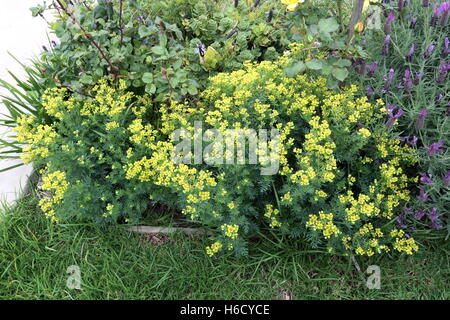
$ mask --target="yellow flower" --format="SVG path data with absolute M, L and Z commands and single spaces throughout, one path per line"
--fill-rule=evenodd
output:
M 294 11 L 296 7 L 297 7 L 299 3 L 302 3 L 306 0 L 281 0 L 281 3 L 287 6 L 287 10 L 292 11 Z

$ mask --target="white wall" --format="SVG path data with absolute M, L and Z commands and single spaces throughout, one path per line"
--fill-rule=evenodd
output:
M 40 0 L 0 0 L 0 78 L 9 82 L 12 80 L 7 73 L 8 69 L 23 79 L 23 73 L 19 64 L 13 58 L 8 55 L 8 51 L 23 63 L 27 63 L 29 59 L 37 55 L 42 49 L 42 44 L 48 47 L 47 32 L 47 23 L 40 17 L 32 18 L 29 8 L 44 2 Z M 25 187 L 27 175 L 31 172 L 31 166 L 17 168 L 8 172 L 0 173 L 0 200 L 7 200 L 10 204 L 16 199 L 21 188 Z M 13 165 L 13 161 L 0 160 L 0 169 Z M 8 133 L 0 126 L 0 135 L 3 136 Z M 4 106 L 0 103 L 0 114 L 5 112 Z M 0 90 L 1 95 L 6 92 Z

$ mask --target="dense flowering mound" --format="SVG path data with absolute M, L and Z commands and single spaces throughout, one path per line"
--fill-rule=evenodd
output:
M 364 97 L 356 97 L 357 88 L 353 85 L 336 92 L 326 89 L 326 79 L 307 74 L 288 77 L 284 72 L 292 61 L 288 54 L 274 62 L 246 63 L 244 70 L 216 75 L 196 105 L 176 102 L 161 106 L 157 114 L 150 99 L 127 92 L 123 81 L 117 89 L 103 82 L 92 89 L 88 98 L 74 99 L 63 89 L 48 90 L 43 99 L 45 110 L 55 120 L 52 125 L 34 125 L 32 117 L 22 117 L 17 131 L 19 140 L 30 143 L 23 160 L 44 166 L 43 188 L 52 192 L 53 197 L 41 201 L 42 210 L 54 221 L 67 220 L 77 217 L 94 219 L 98 222 L 119 221 L 137 222 L 152 203 L 164 203 L 180 209 L 193 221 L 216 229 L 215 242 L 206 249 L 211 256 L 223 249 L 234 249 L 237 254 L 247 253 L 245 238 L 265 225 L 295 237 L 307 238 L 313 246 L 326 245 L 330 250 L 354 252 L 361 255 L 371 255 L 395 250 L 411 254 L 419 249 L 414 239 L 395 227 L 395 214 L 409 198 L 409 183 L 418 181 L 407 177 L 407 167 L 416 161 L 410 146 L 403 146 L 385 130 L 384 118 L 388 111 L 380 100 L 372 104 Z M 264 129 L 270 130 L 272 139 L 259 140 L 254 147 L 259 162 L 245 161 L 245 155 L 250 157 L 251 141 L 228 135 L 228 129 L 240 129 L 249 136 Z M 209 141 L 214 159 L 198 159 L 190 150 L 199 137 Z M 177 139 L 168 139 L 181 128 L 185 137 L 191 137 L 182 152 L 185 162 L 174 161 L 174 152 L 179 146 Z M 245 148 L 241 159 L 230 149 L 224 150 L 218 140 L 219 135 L 227 136 L 226 141 Z M 292 46 L 291 57 L 300 50 L 300 46 Z M 276 170 L 262 173 L 274 165 Z

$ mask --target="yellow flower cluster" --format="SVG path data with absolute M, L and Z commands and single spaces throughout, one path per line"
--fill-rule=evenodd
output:
M 21 159 L 27 164 L 46 157 L 49 155 L 49 149 L 53 144 L 58 135 L 52 126 L 46 125 L 39 125 L 35 126 L 33 116 L 24 115 L 17 120 L 18 125 L 14 129 L 17 133 L 17 142 L 25 142 L 28 144 L 22 149 Z
M 418 251 L 418 246 L 415 242 L 415 241 L 412 237 L 408 238 L 403 230 L 393 229 L 390 234 L 391 238 L 395 238 L 394 249 L 400 252 L 404 252 L 409 255 L 413 254 L 413 253 Z
M 42 190 L 51 192 L 52 196 L 48 198 L 44 198 L 40 200 L 39 204 L 46 216 L 50 218 L 53 222 L 57 222 L 58 220 L 55 216 L 55 206 L 63 202 L 65 193 L 70 185 L 66 180 L 66 173 L 61 171 L 56 171 L 50 173 L 43 177 Z
M 279 216 L 279 209 L 275 209 L 274 210 L 273 205 L 269 204 L 267 205 L 266 206 L 266 211 L 264 215 L 266 218 L 270 219 L 270 227 L 272 228 L 281 226 L 281 224 L 277 219 L 278 214 Z
M 217 253 L 222 247 L 223 246 L 222 243 L 217 241 L 210 246 L 206 247 L 206 251 L 207 255 L 211 257 Z
M 233 240 L 237 239 L 238 235 L 239 227 L 238 225 L 231 225 L 225 224 L 221 226 L 221 230 L 225 233 L 226 236 Z
M 342 233 L 338 228 L 333 222 L 333 213 L 325 213 L 321 211 L 316 215 L 309 215 L 309 219 L 306 224 L 306 226 L 314 230 L 318 230 L 322 231 L 324 238 L 328 239 L 332 236 L 337 236 Z

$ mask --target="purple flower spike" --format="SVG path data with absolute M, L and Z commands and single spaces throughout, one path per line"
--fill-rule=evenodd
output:
M 431 211 L 427 213 L 428 218 L 433 222 L 438 220 L 439 218 L 439 217 L 437 213 L 437 208 L 435 207 L 433 207 Z
M 415 44 L 412 44 L 412 45 L 409 51 L 408 52 L 407 56 L 406 58 L 407 62 L 412 62 L 412 57 L 414 53 L 415 49 Z
M 443 13 L 440 24 L 442 25 L 440 26 L 445 26 L 448 24 L 450 8 L 450 2 L 446 1 L 441 4 L 438 10 L 441 12 L 439 13 Z
M 408 94 L 412 92 L 413 87 L 413 83 L 410 77 L 411 75 L 411 74 L 410 70 L 405 70 L 403 81 L 404 81 L 404 88 L 406 92 Z
M 384 40 L 382 48 L 382 55 L 387 56 L 389 55 L 389 45 L 391 38 L 391 36 L 389 35 L 387 35 Z
M 432 175 L 430 174 L 423 173 L 420 178 L 420 182 L 426 185 L 428 185 L 433 184 L 432 177 Z
M 445 176 L 443 178 L 443 186 L 445 187 L 449 187 L 450 185 L 450 169 Z
M 425 202 L 429 200 L 429 198 L 425 191 L 422 189 L 420 189 L 419 194 L 419 198 L 423 201 Z
M 444 97 L 444 95 L 440 94 L 439 94 L 435 101 L 435 105 L 439 105 L 442 101 Z
M 430 24 L 432 27 L 436 27 L 439 19 L 440 14 L 440 10 L 439 9 L 435 9 L 433 12 L 433 15 L 431 19 Z
M 389 13 L 387 20 L 384 26 L 384 31 L 386 35 L 390 35 L 392 31 L 392 27 L 391 24 L 395 18 L 395 16 L 393 12 Z
M 397 222 L 400 228 L 401 227 L 402 229 L 406 229 L 407 227 L 404 223 L 406 219 L 407 218 L 403 215 L 401 215 L 397 217 Z
M 413 17 L 411 18 L 410 29 L 415 29 L 417 22 L 417 18 L 415 17 Z
M 398 11 L 401 12 L 402 12 L 406 4 L 406 1 L 404 0 L 398 0 Z
M 366 88 L 366 94 L 369 99 L 372 95 L 373 97 L 374 91 L 373 93 L 373 88 L 369 86 L 369 87 Z
M 413 147 L 417 144 L 418 138 L 415 136 L 414 136 L 410 139 L 408 136 L 407 143 L 407 144 L 411 146 L 412 147 Z
M 450 41 L 448 37 L 447 36 L 444 40 L 444 46 L 442 54 L 441 53 L 441 58 L 446 59 L 444 58 L 448 58 L 447 57 L 450 52 L 450 47 L 449 49 L 450 43 Z
M 417 130 L 419 130 L 423 129 L 424 125 L 425 118 L 428 116 L 428 109 L 424 108 L 422 109 L 421 109 L 419 114 L 417 118 L 416 127 Z
M 355 71 L 359 74 L 362 75 L 366 73 L 366 64 L 365 60 L 361 58 L 357 58 L 353 63 L 353 67 L 355 67 Z
M 423 7 L 429 7 L 430 3 L 429 5 L 429 0 L 423 0 L 422 3 L 423 3 Z
M 435 155 L 437 153 L 441 153 L 445 152 L 441 149 L 440 148 L 444 145 L 444 141 L 439 141 L 439 142 L 431 144 L 427 149 L 427 153 L 430 157 Z
M 399 109 L 395 115 L 394 116 L 393 111 L 394 110 L 390 111 L 388 123 L 387 121 L 386 126 L 388 128 L 392 128 L 397 120 L 401 117 L 404 113 L 403 109 Z
M 395 71 L 394 69 L 390 69 L 388 74 L 389 75 L 384 77 L 384 90 L 388 91 L 391 85 L 392 81 Z
M 418 73 L 420 74 L 416 74 L 415 78 L 414 76 L 414 82 L 413 80 L 414 85 L 418 85 L 423 77 L 424 75 L 424 73 Z
M 427 49 L 424 55 L 425 60 L 426 59 L 430 57 L 435 47 L 435 45 L 431 44 Z
M 446 65 L 441 65 L 439 68 L 439 69 L 436 81 L 437 81 L 438 84 L 440 84 L 444 83 L 448 74 L 448 72 L 450 69 L 450 64 Z
M 378 61 L 376 61 L 369 67 L 367 75 L 370 77 L 372 77 L 373 76 L 378 65 L 379 64 Z
M 424 217 L 425 213 L 425 211 L 423 210 L 420 210 L 416 211 L 414 216 L 416 220 L 420 220 L 419 221 Z

